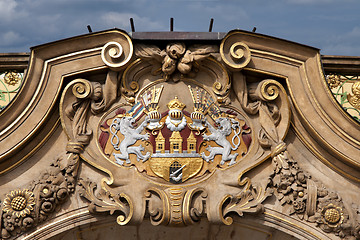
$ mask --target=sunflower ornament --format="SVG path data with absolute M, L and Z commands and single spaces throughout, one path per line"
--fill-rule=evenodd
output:
M 8 213 L 17 217 L 21 217 L 20 216 L 24 217 L 34 210 L 35 200 L 34 195 L 35 194 L 27 189 L 23 189 L 25 190 L 18 190 L 10 191 L 12 192 L 5 197 L 3 204 L 3 211 Z

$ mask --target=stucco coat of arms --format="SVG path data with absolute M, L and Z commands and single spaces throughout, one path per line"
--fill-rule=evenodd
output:
M 73 80 L 66 88 L 62 97 L 62 120 L 64 129 L 68 132 L 71 146 L 85 148 L 82 157 L 94 166 L 105 170 L 111 177 L 103 187 L 112 196 L 120 196 L 118 206 L 115 201 L 113 206 L 122 212 L 118 220 L 121 225 L 129 221 L 140 221 L 143 217 L 139 213 L 149 211 L 153 224 L 186 225 L 198 221 L 205 212 L 205 204 L 216 208 L 208 207 L 207 214 L 217 222 L 229 222 L 231 218 L 226 219 L 227 212 L 262 211 L 261 203 L 269 194 L 266 185 L 255 187 L 249 178 L 242 178 L 241 174 L 245 173 L 265 160 L 269 154 L 266 149 L 276 148 L 276 155 L 286 152 L 286 146 L 281 140 L 287 130 L 290 114 L 284 90 L 278 82 L 272 79 L 265 78 L 258 82 L 254 82 L 250 94 L 243 74 L 239 72 L 251 59 L 250 49 L 244 43 L 226 43 L 233 38 L 229 37 L 220 47 L 215 45 L 187 45 L 181 42 L 170 42 L 162 49 L 156 46 L 139 44 L 134 46 L 135 60 L 128 65 L 122 74 L 118 74 L 117 65 L 124 65 L 127 58 L 125 47 L 112 43 L 104 47 L 102 54 L 104 61 L 114 61 L 103 85 L 92 82 L 84 78 Z M 235 195 L 223 195 L 218 193 L 227 191 L 237 184 L 244 187 L 244 202 L 237 207 Z M 231 86 L 231 81 L 227 67 L 236 71 L 240 91 L 233 94 Z M 224 181 L 235 173 L 240 178 L 231 180 L 215 192 L 212 191 L 214 181 Z M 87 189 L 83 196 L 93 202 L 96 198 L 89 191 L 89 182 L 83 181 L 82 186 Z M 92 114 L 86 119 L 84 113 L 101 110 L 99 114 Z M 127 38 L 127 48 L 133 47 Z M 255 124 L 253 119 L 255 114 L 258 115 Z M 127 188 L 132 191 L 118 191 Z
M 304 67 L 318 62 L 316 53 L 311 57 L 308 48 L 305 57 L 295 52 L 291 55 L 270 53 L 245 34 L 237 31 L 227 34 L 219 43 L 190 41 L 178 39 L 155 42 L 135 42 L 124 32 L 115 30 L 103 33 L 106 43 L 101 46 L 83 50 L 45 63 L 54 67 L 73 61 L 77 63 L 68 66 L 69 72 L 58 76 L 64 86 L 58 93 L 61 125 L 67 136 L 66 157 L 56 161 L 45 177 L 34 183 L 27 191 L 10 193 L 5 200 L 3 210 L 3 238 L 17 235 L 10 227 L 12 216 L 16 216 L 29 225 L 41 223 L 71 194 L 78 189 L 82 199 L 87 201 L 91 213 L 104 212 L 117 216 L 117 221 L 120 225 L 141 223 L 147 217 L 153 225 L 187 226 L 206 218 L 213 223 L 231 224 L 234 217 L 264 212 L 264 201 L 274 195 L 280 208 L 284 208 L 289 215 L 297 216 L 302 220 L 318 226 L 323 230 L 339 236 L 359 237 L 358 221 L 350 220 L 352 215 L 339 197 L 299 167 L 295 156 L 291 156 L 284 140 L 288 132 L 291 120 L 291 107 L 297 105 L 289 101 L 290 96 L 299 92 L 284 88 L 289 79 L 306 79 Z M 89 176 L 83 176 L 77 170 L 82 160 L 105 175 L 101 181 L 95 181 Z M 55 78 L 56 71 L 42 74 Z M 275 217 L 268 209 L 268 217 Z M 78 65 L 83 66 L 81 70 L 76 69 Z M 21 226 L 22 232 L 27 227 Z

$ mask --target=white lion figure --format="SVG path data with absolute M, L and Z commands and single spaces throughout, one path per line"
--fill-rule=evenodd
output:
M 203 140 L 208 141 L 214 140 L 220 147 L 213 147 L 209 146 L 205 149 L 211 153 L 207 157 L 203 151 L 202 158 L 207 162 L 214 160 L 215 155 L 222 155 L 222 159 L 220 163 L 222 166 L 226 161 L 230 161 L 229 166 L 230 166 L 236 163 L 236 158 L 238 155 L 238 153 L 230 154 L 232 150 L 237 150 L 240 144 L 240 139 L 239 134 L 241 130 L 239 126 L 239 122 L 233 119 L 229 119 L 225 117 L 220 117 L 215 121 L 219 129 L 215 129 L 210 123 L 206 121 L 206 125 L 209 129 L 211 133 L 210 135 L 203 134 Z M 233 128 L 235 134 L 232 140 L 234 147 L 231 144 L 226 138 L 226 137 L 230 135 Z M 235 137 L 238 138 L 238 143 L 234 144 Z M 238 131 L 235 130 L 238 129 Z
M 129 156 L 131 153 L 136 155 L 138 161 L 142 160 L 144 163 L 150 156 L 150 152 L 147 152 L 145 156 L 140 152 L 144 151 L 144 147 L 140 146 L 130 146 L 135 144 L 139 140 L 149 140 L 149 133 L 144 134 L 140 134 L 144 129 L 148 123 L 149 119 L 145 117 L 145 121 L 141 123 L 141 125 L 135 129 L 133 125 L 135 123 L 135 119 L 132 117 L 127 117 L 127 116 L 120 119 L 119 118 L 115 118 L 110 126 L 110 130 L 112 134 L 111 142 L 116 151 L 118 149 L 121 153 L 113 153 L 117 163 L 121 165 L 125 164 L 123 160 L 125 160 L 127 164 L 131 164 Z M 121 141 L 119 146 L 119 139 L 117 135 L 116 135 L 119 130 L 124 137 L 123 141 Z M 117 139 L 116 143 L 112 143 L 115 137 Z

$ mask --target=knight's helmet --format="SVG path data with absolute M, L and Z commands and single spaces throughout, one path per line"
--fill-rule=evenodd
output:
M 185 104 L 180 101 L 176 95 L 175 98 L 168 103 L 167 106 L 169 108 L 169 112 L 168 114 L 171 120 L 174 121 L 178 121 L 182 120 L 183 116 L 183 114 L 182 110 L 184 109 L 185 105 Z
M 158 112 L 159 106 L 159 102 L 161 94 L 163 89 L 163 85 L 160 87 L 154 87 L 150 89 L 141 96 L 141 101 L 143 105 L 144 107 L 145 105 L 145 113 L 148 115 L 150 122 L 147 128 L 151 130 L 156 129 L 161 127 L 161 124 L 159 123 L 161 116 L 162 115 Z

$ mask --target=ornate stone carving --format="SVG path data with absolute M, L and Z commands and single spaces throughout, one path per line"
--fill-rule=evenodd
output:
M 218 167 L 225 168 L 233 165 L 245 155 L 250 144 L 249 138 L 243 138 L 252 132 L 242 117 L 236 117 L 236 113 L 227 114 L 218 107 L 206 91 L 193 90 L 188 87 L 193 97 L 194 111 L 190 114 L 183 109 L 187 106 L 176 97 L 166 105 L 169 110 L 161 113 L 153 114 L 160 99 L 158 88 L 152 87 L 139 96 L 134 106 L 126 112 L 125 108 L 116 109 L 114 117 L 106 118 L 101 122 L 101 132 L 99 138 L 101 149 L 109 161 L 128 167 L 135 166 L 141 172 L 149 176 L 157 176 L 173 183 L 182 183 L 191 178 L 198 177 L 213 171 Z M 198 102 L 200 92 L 203 98 L 202 103 Z M 216 124 L 218 129 L 213 128 L 212 124 Z M 138 124 L 138 128 L 134 128 L 133 124 Z M 228 166 L 222 166 L 228 161 Z M 144 122 L 138 121 L 143 118 Z M 147 133 L 143 134 L 145 128 Z
M 62 126 L 69 139 L 66 149 L 68 157 L 59 159 L 26 190 L 13 191 L 5 198 L 1 215 L 1 238 L 8 238 L 19 234 L 47 219 L 75 190 L 81 155 L 85 161 L 107 175 L 99 184 L 94 179 L 80 180 L 80 196 L 88 202 L 90 213 L 101 213 L 118 214 L 117 221 L 120 225 L 140 223 L 144 218 L 149 218 L 153 225 L 188 226 L 206 217 L 213 223 L 232 224 L 234 215 L 258 214 L 264 212 L 264 201 L 274 195 L 285 212 L 307 222 L 317 224 L 323 231 L 334 233 L 343 238 L 359 238 L 359 221 L 352 217 L 359 213 L 349 208 L 337 194 L 326 189 L 298 166 L 287 150 L 285 139 L 290 121 L 290 106 L 287 94 L 278 77 L 273 77 L 269 74 L 243 69 L 252 61 L 251 51 L 258 53 L 230 33 L 219 46 L 201 45 L 188 46 L 183 42 L 167 43 L 165 48 L 140 44 L 134 46 L 136 59 L 131 62 L 133 48 L 129 37 L 123 37 L 117 42 L 113 40 L 100 49 L 102 69 L 96 69 L 97 77 L 93 79 L 91 71 L 68 77 L 65 81 L 71 80 L 64 89 L 60 101 L 60 111 Z M 263 164 L 268 158 L 273 164 L 264 166 L 273 170 L 266 178 L 251 175 L 251 171 Z
M 64 166 L 64 160 L 58 159 L 51 166 L 47 172 L 41 174 L 39 179 L 33 182 L 29 188 L 30 189 L 12 191 L 4 201 L 0 220 L 2 221 L 1 238 L 6 239 L 16 236 L 46 220 L 50 214 L 54 212 L 56 208 L 68 198 L 69 194 L 74 192 L 76 181 L 77 171 L 79 163 L 79 155 L 76 153 L 68 153 L 67 163 Z
M 165 51 L 153 46 L 135 46 L 135 53 L 140 59 L 133 62 L 124 72 L 121 78 L 121 91 L 123 98 L 117 99 L 112 97 L 115 107 L 100 116 L 92 108 L 104 94 L 94 95 L 96 87 L 100 84 L 80 79 L 75 80 L 65 89 L 62 100 L 71 109 L 63 112 L 62 118 L 70 139 L 83 140 L 84 144 L 93 149 L 90 154 L 85 151 L 84 157 L 94 165 L 106 169 L 111 179 L 104 182 L 98 196 L 94 193 L 95 183 L 83 182 L 82 196 L 91 202 L 90 207 L 91 212 L 120 211 L 121 223 L 142 221 L 140 212 L 132 214 L 128 206 L 138 198 L 126 190 L 131 185 L 123 182 L 124 177 L 136 171 L 151 182 L 150 187 L 138 193 L 145 194 L 144 212 L 149 215 L 153 225 L 189 225 L 200 220 L 200 217 L 210 214 L 227 224 L 231 223 L 230 213 L 236 213 L 242 216 L 244 212 L 253 213 L 262 211 L 262 203 L 271 193 L 261 185 L 253 184 L 247 176 L 236 185 L 240 192 L 233 195 L 225 194 L 219 197 L 221 209 L 207 213 L 208 190 L 203 186 L 196 186 L 200 180 L 205 182 L 218 169 L 228 169 L 237 165 L 246 172 L 264 159 L 258 158 L 253 163 L 240 162 L 247 154 L 254 135 L 248 117 L 241 109 L 226 107 L 229 100 L 231 83 L 226 71 L 218 61 L 211 57 L 217 50 L 207 46 L 199 46 L 187 49 L 183 43 L 168 44 Z M 272 80 L 265 80 L 251 87 L 249 91 L 253 103 L 247 104 L 248 91 L 245 85 L 242 89 L 244 95 L 240 102 L 245 110 L 253 115 L 258 114 L 262 128 L 258 129 L 258 140 L 266 149 L 274 142 L 278 142 L 282 133 L 278 133 L 276 128 L 281 119 L 277 103 L 272 102 L 285 92 L 277 82 Z M 182 96 L 176 96 L 170 101 L 163 100 L 161 93 L 171 91 L 172 84 L 177 84 Z M 197 76 L 209 76 L 210 87 L 203 86 L 196 81 Z M 72 85 L 72 94 L 78 98 L 73 105 L 65 96 Z M 177 71 L 184 75 L 174 83 L 166 83 Z M 157 72 L 153 70 L 160 63 L 164 78 L 156 78 Z M 109 72 L 105 85 L 115 82 Z M 92 128 L 98 124 L 100 130 L 92 137 Z M 187 54 L 193 56 L 190 62 L 186 63 Z M 192 75 L 191 70 L 196 66 L 197 75 Z M 126 186 L 124 191 L 117 190 L 117 186 Z M 238 43 L 232 51 L 239 53 Z M 80 117 L 72 117 L 74 110 Z M 139 181 L 132 174 L 131 181 Z M 258 149 L 257 157 L 264 154 Z M 185 187 L 188 182 L 195 187 Z M 93 155 L 97 146 L 98 156 Z M 113 185 L 110 192 L 106 185 Z M 201 59 L 206 65 L 199 64 Z M 192 106 L 192 113 L 187 110 Z M 148 79 L 150 73 L 154 78 Z M 128 196 L 123 199 L 119 196 Z
M 220 210 L 222 218 L 224 224 L 229 225 L 233 224 L 233 218 L 228 214 L 234 213 L 243 218 L 244 213 L 257 214 L 264 212 L 262 202 L 273 193 L 270 189 L 265 189 L 260 186 L 257 186 L 251 183 L 251 180 L 246 177 L 239 183 L 239 187 L 243 187 L 238 195 L 231 195 L 225 196 L 220 205 Z M 238 178 L 241 179 L 241 176 Z
M 213 147 L 209 146 L 205 149 L 211 153 L 207 156 L 203 151 L 202 157 L 205 161 L 209 162 L 214 160 L 215 155 L 221 155 L 222 159 L 220 163 L 222 165 L 226 163 L 224 162 L 231 161 L 227 164 L 230 166 L 236 163 L 236 159 L 239 153 L 230 154 L 231 151 L 237 150 L 240 145 L 241 141 L 240 137 L 242 132 L 242 127 L 244 126 L 239 126 L 239 122 L 233 119 L 225 117 L 219 117 L 215 122 L 219 129 L 215 129 L 212 125 L 207 122 L 206 125 L 209 129 L 211 133 L 210 135 L 203 134 L 204 141 L 213 141 L 221 147 Z M 234 135 L 231 140 L 232 144 L 225 138 L 231 134 L 232 130 L 233 130 Z
M 177 69 L 182 76 L 174 76 L 172 80 L 177 81 L 185 75 L 194 75 L 197 70 L 197 66 L 199 62 L 206 58 L 210 56 L 217 56 L 215 55 L 218 51 L 218 47 L 214 46 L 194 46 L 187 48 L 184 43 L 171 43 L 167 45 L 165 50 L 162 50 L 156 46 L 140 45 L 142 44 L 136 45 L 135 50 L 135 55 L 140 58 L 150 62 L 153 66 L 153 73 L 156 73 L 158 70 L 156 69 L 159 65 L 161 67 L 158 69 L 163 73 L 165 80 L 168 80 Z
M 34 194 L 35 193 L 31 192 L 27 189 L 23 190 L 17 190 L 13 191 L 9 194 L 7 196 L 4 200 L 3 206 L 2 210 L 10 215 L 14 215 L 18 217 L 22 216 L 23 217 L 30 214 L 30 212 L 34 210 L 33 206 L 35 205 Z
M 257 85 L 249 86 L 249 92 L 240 90 L 237 96 L 242 103 L 243 108 L 250 114 L 258 114 L 261 127 L 259 131 L 258 137 L 260 145 L 264 148 L 271 148 L 271 154 L 274 171 L 269 177 L 269 183 L 267 188 L 267 192 L 274 190 L 273 193 L 283 206 L 291 206 L 284 209 L 291 215 L 295 214 L 301 219 L 315 223 L 325 232 L 332 232 L 341 237 L 351 238 L 351 236 L 356 237 L 355 232 L 359 222 L 354 222 L 350 220 L 349 215 L 340 197 L 334 192 L 330 192 L 319 183 L 311 179 L 311 176 L 300 169 L 296 162 L 289 154 L 286 149 L 286 144 L 280 140 L 277 126 L 281 117 L 277 105 L 271 102 L 276 100 L 283 88 L 277 81 L 271 80 L 263 80 Z M 247 85 L 245 80 L 242 76 L 237 83 L 243 87 Z M 241 212 L 237 214 L 241 215 Z
M 158 224 L 166 225 L 181 226 L 194 224 L 196 222 L 200 221 L 200 219 L 205 213 L 205 205 L 207 194 L 204 189 L 200 188 L 195 188 L 187 191 L 182 188 L 170 188 L 163 190 L 156 188 L 149 188 L 145 193 L 145 202 L 150 219 L 153 225 L 160 225 Z
M 282 205 L 286 206 L 289 215 L 296 214 L 299 218 L 312 223 L 316 223 L 322 230 L 329 233 L 331 232 L 340 237 L 348 239 L 358 239 L 359 237 L 356 232 L 359 225 L 359 221 L 355 221 L 350 219 L 348 212 L 338 194 L 327 189 L 319 182 L 313 179 L 306 173 L 300 169 L 296 161 L 290 157 L 284 148 L 282 152 L 273 157 L 274 172 L 270 177 L 269 187 L 274 189 L 274 194 Z
M 129 154 L 135 154 L 138 161 L 142 160 L 144 163 L 149 157 L 151 152 L 147 152 L 145 156 L 140 152 L 144 150 L 143 145 L 137 146 L 132 146 L 139 140 L 149 140 L 149 134 L 140 134 L 148 123 L 149 120 L 147 119 L 138 127 L 136 129 L 132 126 L 135 122 L 135 118 L 125 116 L 121 118 L 115 118 L 112 123 L 110 127 L 111 134 L 111 144 L 113 145 L 114 149 L 120 151 L 120 153 L 113 153 L 117 163 L 123 166 L 125 160 L 127 164 L 131 164 Z M 120 143 L 117 133 L 120 132 L 125 137 Z M 116 137 L 116 142 L 114 143 L 113 141 Z
M 101 111 L 114 101 L 117 94 L 108 90 L 117 83 L 116 73 L 110 71 L 107 76 L 104 89 L 99 83 L 92 83 L 83 79 L 76 79 L 66 87 L 65 94 L 68 88 L 75 98 L 74 102 L 68 105 L 65 109 L 65 113 L 72 122 L 72 137 L 69 141 L 66 148 L 67 154 L 67 159 L 59 158 L 50 166 L 49 170 L 41 174 L 39 178 L 30 185 L 29 190 L 18 190 L 10 193 L 4 203 L 2 211 L 2 221 L 1 238 L 6 239 L 15 236 L 40 223 L 46 220 L 50 214 L 54 212 L 56 208 L 68 198 L 69 194 L 74 192 L 77 179 L 77 174 L 80 161 L 79 154 L 84 151 L 85 146 L 89 143 L 92 133 L 87 125 L 88 117 L 88 112 L 97 113 Z
M 88 181 L 80 180 L 79 183 L 82 187 L 80 191 L 80 195 L 90 201 L 89 210 L 91 213 L 108 212 L 111 216 L 116 211 L 120 212 L 116 222 L 120 225 L 124 225 L 128 223 L 132 216 L 133 212 L 133 207 L 131 202 L 128 197 L 124 194 L 120 194 L 112 193 L 108 190 L 102 188 L 96 196 L 94 192 L 97 187 L 96 183 Z
M 235 71 L 238 71 L 242 69 L 247 66 L 251 59 L 251 53 L 249 47 L 244 43 L 237 40 L 236 37 L 232 36 L 232 34 L 229 34 L 223 39 L 220 47 L 220 51 L 221 57 L 226 66 Z
M 131 59 L 133 55 L 133 47 L 131 39 L 126 35 L 121 35 L 119 42 L 109 42 L 104 45 L 101 52 L 101 57 L 104 63 L 111 69 L 115 71 L 118 71 L 128 64 Z

